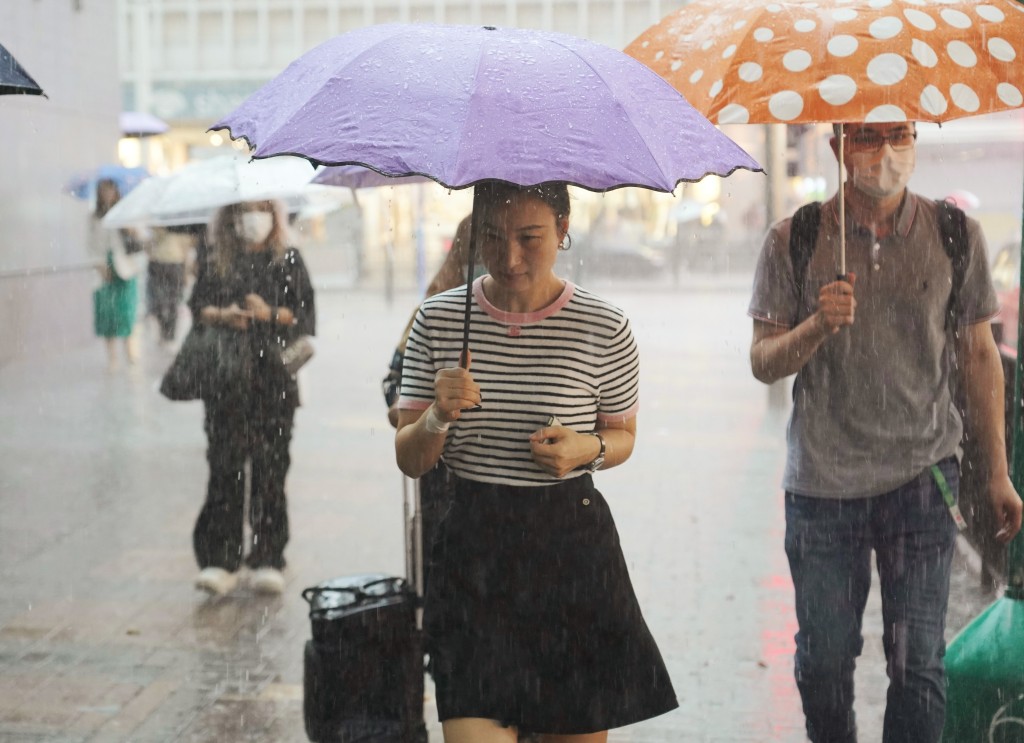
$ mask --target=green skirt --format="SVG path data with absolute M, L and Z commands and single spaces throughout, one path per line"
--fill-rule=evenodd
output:
M 96 336 L 108 338 L 130 336 L 135 323 L 137 308 L 137 282 L 134 277 L 127 280 L 116 278 L 112 281 L 106 282 L 94 291 L 94 328 Z

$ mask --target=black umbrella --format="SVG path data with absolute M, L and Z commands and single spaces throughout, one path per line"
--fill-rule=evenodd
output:
M 4 46 L 0 44 L 0 94 L 17 94 L 40 95 L 46 96 L 42 89 L 9 52 Z

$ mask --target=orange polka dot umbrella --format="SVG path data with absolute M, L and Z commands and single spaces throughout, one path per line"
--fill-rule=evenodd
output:
M 645 31 L 624 50 L 662 75 L 710 120 L 718 124 L 765 123 L 940 121 L 1017 108 L 1024 106 L 1024 6 L 1014 0 L 840 0 L 753 2 L 749 0 L 695 0 Z

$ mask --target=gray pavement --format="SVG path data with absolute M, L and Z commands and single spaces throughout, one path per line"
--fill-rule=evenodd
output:
M 206 473 L 200 404 L 166 402 L 154 389 L 171 356 L 147 338 L 142 365 L 108 374 L 99 342 L 54 357 L 23 360 L 0 369 L 0 706 L 0 742 L 303 741 L 301 646 L 310 633 L 300 589 L 329 577 L 369 571 L 403 573 L 401 485 L 378 383 L 416 297 L 405 291 L 389 307 L 378 292 L 336 289 L 318 294 L 321 327 L 316 356 L 301 376 L 305 404 L 297 416 L 289 490 L 292 531 L 285 595 L 261 599 L 244 587 L 224 599 L 207 599 L 192 589 L 191 526 L 203 498 Z M 803 741 L 801 709 L 792 676 L 792 589 L 782 548 L 781 474 L 785 412 L 771 409 L 765 389 L 751 378 L 746 361 L 750 330 L 745 313 L 748 278 L 694 280 L 681 292 L 659 282 L 622 287 L 591 285 L 621 305 L 632 318 L 644 361 L 637 451 L 627 466 L 597 476 L 612 507 L 641 604 L 671 671 L 682 705 L 674 713 L 612 733 L 614 743 L 678 741 Z M 878 602 L 874 592 L 865 622 L 866 651 L 857 673 L 862 741 L 879 741 L 885 690 Z M 949 637 L 995 597 L 984 593 L 968 559 L 960 557 L 954 570 Z M 441 741 L 428 694 L 427 707 L 433 742 Z

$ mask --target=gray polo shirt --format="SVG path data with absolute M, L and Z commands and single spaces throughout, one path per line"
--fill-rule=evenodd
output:
M 869 230 L 853 223 L 847 213 L 847 270 L 856 274 L 855 293 L 857 304 L 854 324 L 826 340 L 797 375 L 787 437 L 788 451 L 783 488 L 801 495 L 834 498 L 859 498 L 885 493 L 913 479 L 926 467 L 957 452 L 963 429 L 950 389 L 951 362 L 945 318 L 952 282 L 952 263 L 941 244 L 936 203 L 907 191 L 891 235 L 877 240 Z M 802 302 L 798 299 L 789 250 L 790 218 L 773 225 L 766 237 L 757 267 L 749 313 L 753 318 L 787 327 L 795 326 L 816 310 L 819 287 L 835 279 L 838 263 L 838 210 L 835 197 L 823 205 L 817 244 L 805 275 Z M 976 220 L 968 219 L 970 253 L 961 298 L 960 326 L 988 320 L 998 313 L 998 302 L 991 283 L 983 234 Z

